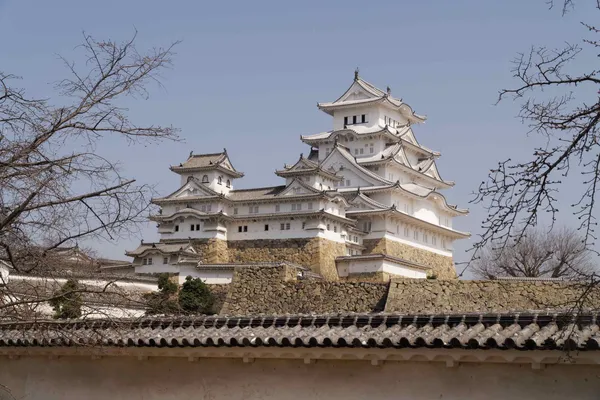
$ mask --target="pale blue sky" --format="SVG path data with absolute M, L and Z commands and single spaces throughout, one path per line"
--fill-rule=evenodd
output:
M 160 46 L 180 39 L 174 69 L 164 72 L 164 89 L 153 87 L 151 99 L 130 104 L 132 118 L 142 124 L 172 124 L 181 129 L 185 143 L 166 143 L 145 147 L 128 147 L 108 138 L 99 149 L 113 160 L 121 160 L 124 173 L 142 183 L 157 184 L 158 191 L 165 195 L 178 187 L 178 178 L 167 167 L 185 160 L 191 149 L 196 153 L 219 151 L 226 147 L 236 167 L 247 175 L 236 184 L 238 188 L 281 184 L 272 171 L 296 160 L 301 152 L 307 153 L 309 148 L 298 140 L 300 135 L 330 130 L 330 117 L 316 109 L 316 101 L 333 101 L 351 84 L 354 68 L 359 67 L 363 78 L 380 87 L 391 86 L 394 95 L 402 98 L 420 114 L 428 115 L 428 121 L 414 130 L 422 144 L 442 152 L 439 166 L 443 178 L 457 181 L 456 187 L 445 192 L 450 201 L 471 209 L 471 215 L 456 220 L 456 228 L 477 234 L 484 212 L 479 206 L 467 204 L 487 172 L 500 158 L 524 158 L 537 138 L 526 138 L 526 129 L 515 117 L 518 108 L 510 101 L 494 106 L 498 90 L 515 83 L 511 76 L 510 61 L 518 51 L 526 51 L 531 44 L 557 46 L 566 41 L 579 41 L 585 30 L 577 23 L 590 13 L 589 1 L 579 1 L 577 10 L 563 18 L 557 10 L 548 11 L 545 0 L 368 1 L 169 1 L 148 0 L 91 2 L 78 0 L 30 1 L 0 0 L 0 70 L 23 76 L 23 84 L 34 97 L 51 95 L 52 84 L 66 72 L 55 54 L 70 56 L 84 30 L 98 38 L 128 39 L 136 28 L 139 32 L 138 47 Z M 137 247 L 139 236 L 127 241 L 94 244 L 106 257 L 124 258 L 123 251 Z M 456 261 L 465 261 L 468 239 L 457 244 Z M 145 240 L 157 239 L 153 223 L 142 228 Z M 566 207 L 560 221 L 572 226 L 575 220 Z

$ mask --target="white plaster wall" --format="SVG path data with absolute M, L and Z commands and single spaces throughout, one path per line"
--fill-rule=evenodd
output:
M 154 291 L 158 290 L 157 283 L 133 281 L 125 281 L 113 282 L 113 280 L 99 279 L 81 279 L 75 278 L 80 284 L 92 287 L 97 287 L 104 288 L 109 283 L 128 290 L 144 291 Z M 65 278 L 47 278 L 30 276 L 14 275 L 9 276 L 9 281 L 21 281 L 42 282 L 46 281 L 55 282 L 59 284 L 63 284 L 68 280 Z
M 401 266 L 396 264 L 389 261 L 383 260 L 382 270 L 387 273 L 408 278 L 420 279 L 424 279 L 427 277 L 425 271 L 412 268 L 405 266 Z
M 304 399 L 335 400 L 433 400 L 489 400 L 524 399 L 562 400 L 566 399 L 597 400 L 600 392 L 600 366 L 551 365 L 541 370 L 533 370 L 530 365 L 467 363 L 449 369 L 444 363 L 410 362 L 388 362 L 379 366 L 373 366 L 367 361 L 319 361 L 305 365 L 302 360 L 257 360 L 249 364 L 237 359 L 202 359 L 191 363 L 186 357 L 176 358 L 151 357 L 143 361 L 133 357 L 103 357 L 95 360 L 88 356 L 50 358 L 44 357 L 23 356 L 17 359 L 4 358 L 0 366 L 0 382 L 15 398 L 23 400 L 159 400 L 209 399 L 214 400 L 300 400 Z

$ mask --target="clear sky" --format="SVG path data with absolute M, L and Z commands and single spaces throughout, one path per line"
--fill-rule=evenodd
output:
M 210 1 L 106 0 L 102 1 L 60 0 L 46 1 L 0 0 L 0 70 L 22 76 L 22 83 L 33 97 L 52 96 L 52 83 L 67 73 L 55 54 L 71 56 L 84 30 L 97 38 L 125 40 L 137 29 L 140 49 L 181 40 L 173 69 L 164 72 L 164 88 L 152 87 L 152 98 L 130 103 L 132 118 L 141 124 L 172 124 L 182 130 L 183 143 L 166 143 L 144 147 L 128 147 L 109 138 L 98 149 L 112 160 L 121 161 L 123 173 L 143 183 L 154 184 L 163 196 L 178 188 L 179 178 L 167 168 L 186 159 L 191 149 L 196 153 L 221 151 L 225 146 L 236 168 L 247 175 L 236 183 L 238 188 L 282 184 L 273 172 L 309 150 L 298 137 L 331 129 L 330 117 L 316 109 L 316 101 L 334 101 L 351 83 L 356 66 L 364 79 L 382 88 L 388 86 L 418 113 L 428 115 L 428 122 L 413 129 L 420 143 L 443 153 L 438 165 L 443 178 L 456 181 L 456 187 L 445 192 L 451 202 L 472 210 L 469 216 L 455 219 L 455 228 L 477 234 L 484 212 L 479 205 L 468 204 L 473 192 L 498 161 L 505 158 L 522 159 L 537 140 L 526 136 L 527 129 L 516 119 L 517 105 L 509 101 L 494 106 L 498 90 L 513 85 L 510 62 L 519 51 L 527 51 L 532 44 L 558 46 L 567 41 L 580 41 L 585 31 L 578 23 L 590 13 L 592 1 L 579 1 L 577 10 L 562 18 L 558 10 L 548 10 L 545 0 L 365 1 Z M 133 237 L 128 241 L 92 244 L 108 258 L 125 258 L 124 251 L 136 247 L 141 237 Z M 464 261 L 472 239 L 457 243 L 456 261 Z M 142 228 L 141 234 L 147 241 L 157 239 L 153 222 Z M 566 206 L 561 221 L 569 226 L 576 223 Z

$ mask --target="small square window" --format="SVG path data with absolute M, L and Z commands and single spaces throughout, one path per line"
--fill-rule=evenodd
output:
M 248 226 L 244 226 L 243 229 L 244 232 L 247 232 L 248 230 Z
M 344 125 L 348 125 L 348 117 L 346 117 L 348 116 L 344 117 Z
M 236 215 L 238 214 L 238 208 L 237 207 L 233 209 L 233 214 Z
M 200 224 L 196 224 L 196 231 L 199 231 L 200 229 Z
M 267 231 L 269 230 L 269 225 L 267 224 L 264 225 L 264 230 Z
M 361 117 L 361 122 L 364 123 L 366 122 L 366 114 L 362 114 Z
M 148 258 L 147 265 L 151 265 L 153 264 L 153 260 L 152 258 Z
M 372 147 L 370 147 L 369 151 L 370 153 L 374 153 L 374 148 Z
M 275 211 L 278 212 L 280 211 L 280 206 L 281 205 L 277 204 L 275 206 Z
M 178 232 L 179 230 L 179 225 L 175 225 L 174 229 L 175 227 L 175 232 Z
M 240 234 L 243 230 L 243 227 L 242 226 L 238 226 L 238 231 Z
M 168 257 L 163 257 L 163 264 L 168 264 Z
M 148 259 L 144 258 L 142 260 L 142 265 L 147 265 L 147 260 Z
M 286 230 L 290 230 L 290 223 L 286 223 Z
M 326 229 L 329 230 L 330 230 L 330 224 L 327 224 Z
M 354 150 L 354 154 L 357 155 L 358 155 L 359 150 L 356 148 Z
M 352 121 L 354 121 L 351 123 L 356 124 L 357 122 L 357 117 L 356 115 L 352 117 Z
M 360 154 L 364 154 L 364 149 L 362 148 L 360 148 L 359 151 Z
M 310 202 L 308 204 L 308 210 L 312 210 L 313 208 L 313 204 L 314 203 Z
M 190 225 L 190 230 L 193 231 L 195 230 L 195 225 L 193 224 Z
M 306 223 L 307 222 L 302 222 L 302 229 L 305 229 Z
M 282 223 L 280 225 L 280 230 L 284 230 L 285 229 L 285 225 L 286 224 Z
M 334 225 L 334 232 L 337 233 L 337 227 L 338 226 Z

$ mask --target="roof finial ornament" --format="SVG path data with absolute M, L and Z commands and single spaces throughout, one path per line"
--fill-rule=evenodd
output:
M 391 89 L 388 85 L 387 87 L 387 91 L 386 89 L 387 93 L 387 95 L 391 95 Z
M 357 67 L 354 72 L 354 79 L 357 80 L 359 79 L 359 68 Z
M 300 153 L 300 160 L 304 159 L 303 158 L 303 153 Z
M 227 154 L 227 151 L 225 147 L 223 150 L 224 155 L 225 154 Z
M 194 150 L 190 151 L 189 157 L 190 159 L 193 155 L 193 151 Z

